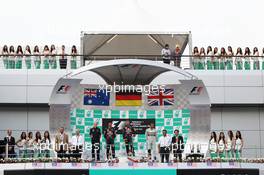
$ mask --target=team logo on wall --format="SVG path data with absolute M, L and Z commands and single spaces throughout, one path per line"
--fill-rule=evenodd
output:
M 105 106 L 109 106 L 110 94 L 110 92 L 105 91 L 107 90 L 99 89 L 93 89 L 85 88 L 84 91 L 83 103 L 84 105 L 88 105 Z
M 130 122 L 130 126 L 135 130 L 135 134 L 145 134 L 146 128 L 147 130 L 152 122 L 155 126 L 155 119 L 103 119 L 102 122 L 102 129 L 104 130 L 108 127 L 108 123 L 111 122 L 112 122 L 112 126 L 115 130 L 117 134 L 123 134 L 123 130 L 125 126 L 126 121 L 129 120 Z
M 196 86 L 194 87 L 193 87 L 189 94 L 192 95 L 200 95 L 203 89 L 203 86 Z
M 147 96 L 148 101 L 148 105 L 151 106 L 161 106 L 174 105 L 174 89 L 162 89 L 164 90 L 158 89 L 160 90 L 152 91 L 149 93 L 151 94 Z
M 58 88 L 57 93 L 58 94 L 65 94 L 69 91 L 70 87 L 69 85 L 62 85 Z
M 142 104 L 142 94 L 141 92 L 131 91 L 123 91 L 121 92 L 117 92 L 116 95 L 116 106 L 141 106 Z

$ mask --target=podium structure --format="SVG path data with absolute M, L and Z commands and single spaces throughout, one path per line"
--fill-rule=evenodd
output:
M 132 140 L 136 155 L 147 155 L 145 130 L 149 127 L 150 123 L 154 123 L 158 133 L 159 138 L 162 134 L 162 130 L 166 129 L 169 135 L 172 136 L 175 129 L 179 130 L 181 135 L 184 137 L 185 147 L 184 153 L 198 152 L 206 154 L 210 129 L 210 100 L 204 83 L 193 75 L 184 70 L 158 62 L 136 59 L 125 59 L 119 60 L 103 61 L 86 66 L 73 71 L 58 80 L 54 88 L 50 98 L 50 131 L 55 133 L 59 127 L 65 127 L 67 132 L 74 134 L 77 127 L 83 136 L 86 144 L 91 144 L 91 140 L 89 131 L 95 121 L 102 132 L 110 121 L 118 134 L 115 139 L 116 156 L 120 156 L 125 155 L 125 144 L 122 135 L 122 129 L 126 121 L 129 120 L 131 125 L 135 130 L 135 136 Z M 175 79 L 166 79 L 166 73 L 175 75 Z M 101 145 L 103 149 L 105 146 L 105 140 L 102 136 Z

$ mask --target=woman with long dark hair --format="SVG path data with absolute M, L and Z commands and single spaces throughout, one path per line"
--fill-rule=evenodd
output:
M 206 60 L 207 70 L 212 70 L 213 68 L 213 53 L 212 48 L 213 47 L 209 46 L 207 48 L 206 56 L 207 55 L 206 59 L 208 60 Z
M 22 69 L 22 63 L 23 53 L 22 46 L 18 45 L 16 52 L 16 62 L 15 64 L 16 66 L 15 65 L 16 69 Z
M 42 150 L 42 157 L 44 157 L 49 158 L 50 156 L 50 146 L 51 142 L 50 135 L 48 131 L 45 131 L 44 134 L 44 136 L 41 142 L 42 143 L 44 143 L 45 148 L 42 148 L 43 152 Z
M 199 69 L 199 65 L 198 67 L 199 63 L 198 65 L 199 59 L 199 52 L 198 47 L 195 46 L 193 50 L 193 60 L 192 58 L 193 62 L 192 60 L 193 64 L 193 68 L 196 70 Z
M 226 145 L 226 156 L 228 159 L 233 158 L 233 154 L 234 150 L 233 151 L 234 143 L 234 136 L 232 131 L 230 129 L 227 134 Z
M 71 49 L 71 69 L 77 69 L 77 55 L 76 57 L 77 53 L 77 49 L 75 45 L 73 45 Z
M 2 50 L 3 60 L 4 68 L 7 69 L 8 69 L 8 53 L 9 55 L 8 46 L 6 45 L 4 45 Z
M 213 51 L 214 58 L 213 59 L 213 66 L 214 70 L 219 70 L 219 56 L 218 49 L 216 46 Z
M 216 159 L 217 157 L 217 136 L 215 132 L 213 132 L 215 131 L 211 132 L 211 135 L 209 141 L 209 147 L 210 155 L 211 159 Z
M 220 65 L 220 70 L 225 70 L 225 66 L 226 68 L 225 63 L 225 62 L 227 54 L 225 49 L 223 46 L 220 51 L 219 63 Z
M 57 57 L 56 59 L 57 52 L 55 47 L 56 46 L 52 44 L 50 48 L 50 65 L 51 69 L 57 69 Z
M 25 53 L 24 51 L 25 55 L 25 61 L 26 67 L 27 69 L 31 69 L 32 65 L 31 61 L 32 63 L 31 56 L 31 50 L 29 45 L 27 45 L 25 49 Z
M 9 48 L 9 53 L 8 68 L 11 69 L 15 69 L 15 51 L 14 46 L 11 45 Z
M 37 158 L 41 157 L 40 150 L 40 146 L 42 139 L 41 138 L 41 134 L 38 130 L 35 134 L 34 147 L 35 148 L 34 153 L 34 157 Z
M 251 65 L 250 62 L 251 51 L 250 51 L 249 47 L 247 47 L 245 48 L 244 57 L 244 69 L 246 70 L 250 70 Z
M 252 57 L 253 63 L 253 69 L 255 70 L 259 70 L 260 69 L 259 62 L 259 55 L 258 48 L 256 47 L 254 47 L 253 52 L 253 56 L 255 57 Z
M 239 131 L 236 132 L 235 141 L 234 149 L 235 151 L 235 155 L 236 159 L 240 159 L 242 154 L 243 142 L 242 135 L 241 137 L 241 132 Z
M 22 132 L 20 136 L 20 138 L 16 143 L 17 147 L 18 145 L 19 151 L 19 157 L 22 158 L 26 158 L 26 145 L 27 139 L 26 132 Z
M 228 46 L 227 54 L 226 61 L 226 69 L 229 70 L 233 70 L 233 57 L 234 55 L 233 50 L 231 46 Z
M 204 70 L 205 68 L 205 54 L 206 56 L 204 47 L 201 47 L 200 50 L 199 56 L 200 55 L 198 63 L 198 69 L 200 70 Z
M 225 146 L 226 142 L 224 132 L 220 132 L 218 142 L 218 152 L 219 156 L 221 159 L 225 158 L 225 151 L 226 147 Z
M 27 157 L 32 158 L 34 155 L 34 146 L 33 143 L 34 145 L 33 133 L 32 132 L 28 132 L 27 141 Z
M 239 46 L 237 49 L 236 56 L 235 60 L 236 70 L 242 70 L 243 68 L 243 62 L 242 57 L 243 55 L 242 50 Z
M 40 69 L 41 63 L 41 58 L 39 48 L 37 45 L 34 47 L 33 53 L 34 55 L 34 63 L 35 69 Z
M 44 57 L 43 65 L 44 63 L 44 69 L 49 69 L 50 65 L 49 67 L 50 62 L 49 64 L 49 59 L 50 53 L 49 48 L 46 44 L 44 47 L 43 53 Z

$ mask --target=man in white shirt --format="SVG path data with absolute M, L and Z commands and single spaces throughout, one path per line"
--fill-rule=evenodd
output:
M 164 163 L 164 158 L 166 159 L 166 163 L 170 162 L 169 161 L 170 152 L 171 148 L 170 149 L 171 145 L 171 138 L 168 134 L 167 136 L 167 130 L 164 129 L 162 132 L 163 136 L 160 137 L 158 143 L 158 148 L 161 158 L 161 163 Z
M 80 135 L 80 130 L 78 129 L 76 129 L 76 133 L 73 137 L 72 135 L 71 143 L 73 147 L 72 152 L 73 153 L 73 157 L 80 158 L 81 158 L 81 154 L 84 143 L 84 141 L 82 135 Z
M 151 127 L 146 130 L 146 140 L 147 142 L 148 156 L 150 160 L 153 155 L 155 161 L 156 159 L 156 145 L 157 135 L 157 131 L 156 131 L 154 123 L 151 123 L 150 126 Z
M 161 54 L 163 59 L 163 63 L 168 64 L 170 64 L 171 54 L 171 52 L 168 44 L 165 44 L 165 47 L 162 49 Z

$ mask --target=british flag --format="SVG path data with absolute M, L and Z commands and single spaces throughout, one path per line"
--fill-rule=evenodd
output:
M 160 90 L 152 91 L 151 90 L 150 95 L 147 96 L 148 101 L 148 105 L 151 106 L 161 106 L 174 105 L 174 89 L 158 89 Z
M 97 89 L 85 89 L 84 91 L 84 95 L 88 96 L 89 97 L 96 97 L 97 91 Z

